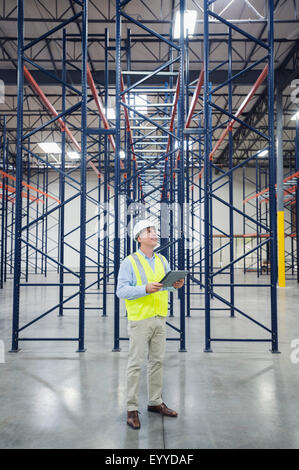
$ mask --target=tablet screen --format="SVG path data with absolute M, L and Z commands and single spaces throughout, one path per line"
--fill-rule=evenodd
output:
M 160 282 L 161 283 L 162 283 L 164 287 L 170 287 L 174 284 L 173 283 L 179 280 L 184 278 L 188 273 L 188 271 L 179 270 L 177 271 L 169 271 Z

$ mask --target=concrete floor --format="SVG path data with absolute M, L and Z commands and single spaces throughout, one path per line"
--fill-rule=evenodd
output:
M 0 364 L 0 448 L 39 448 L 178 449 L 299 448 L 299 364 L 291 362 L 292 340 L 299 338 L 299 286 L 293 281 L 288 281 L 288 288 L 278 291 L 279 321 L 279 348 L 282 353 L 276 355 L 269 352 L 270 343 L 213 343 L 213 353 L 204 353 L 204 312 L 192 312 L 192 317 L 186 319 L 186 353 L 178 353 L 178 342 L 168 342 L 165 362 L 164 401 L 180 414 L 175 420 L 146 412 L 146 375 L 143 371 L 140 395 L 141 429 L 136 432 L 126 425 L 125 392 L 128 342 L 121 342 L 121 352 L 113 353 L 113 295 L 109 296 L 108 318 L 102 318 L 96 311 L 86 310 L 86 353 L 76 353 L 77 344 L 62 342 L 22 342 L 20 353 L 8 354 L 11 344 L 12 284 L 9 280 L 0 294 L 0 338 L 5 344 L 4 362 Z M 219 337 L 243 337 L 266 338 L 268 334 L 238 315 L 232 320 L 226 311 L 213 314 L 212 335 Z M 28 329 L 25 336 L 73 336 L 77 334 L 77 313 L 68 309 L 62 319 L 54 312 Z M 56 288 L 22 288 L 20 326 L 42 312 L 55 301 L 57 294 Z M 270 326 L 268 290 L 261 288 L 237 288 L 237 305 L 258 320 Z M 88 296 L 87 306 L 98 305 L 100 297 L 96 294 Z M 122 305 L 121 336 L 126 335 L 126 320 Z M 191 306 L 202 306 L 203 296 L 195 296 Z M 256 282 L 255 274 L 247 274 L 246 282 Z M 235 282 L 241 282 L 244 275 L 238 275 Z M 54 280 L 56 275 L 49 275 L 47 281 Z M 178 326 L 177 315 L 172 321 Z

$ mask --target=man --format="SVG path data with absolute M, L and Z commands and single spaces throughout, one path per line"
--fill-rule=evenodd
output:
M 174 283 L 172 288 L 163 288 L 163 284 L 159 282 L 170 269 L 165 257 L 153 251 L 159 241 L 154 224 L 149 220 L 141 220 L 134 226 L 133 237 L 140 244 L 137 252 L 125 258 L 120 267 L 116 294 L 120 299 L 124 297 L 128 316 L 129 348 L 127 372 L 127 424 L 134 429 L 140 429 L 140 423 L 138 415 L 139 393 L 139 383 L 141 368 L 148 352 L 148 411 L 159 413 L 165 416 L 176 417 L 177 413 L 166 406 L 162 399 L 163 362 L 165 350 L 166 336 L 166 319 L 168 308 L 168 290 L 173 290 L 182 287 L 184 283 L 183 279 Z

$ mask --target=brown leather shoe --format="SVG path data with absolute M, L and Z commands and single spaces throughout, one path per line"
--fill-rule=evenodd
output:
M 140 423 L 138 415 L 138 411 L 128 411 L 127 414 L 127 424 L 133 428 L 134 429 L 139 429 L 140 427 Z
M 164 416 L 175 417 L 177 417 L 178 413 L 177 412 L 173 410 L 168 408 L 165 403 L 160 404 L 162 405 L 154 406 L 148 406 L 148 411 L 159 413 Z

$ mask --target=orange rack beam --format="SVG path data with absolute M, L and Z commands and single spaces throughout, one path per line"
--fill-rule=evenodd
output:
M 52 115 L 52 116 L 57 118 L 58 114 L 56 110 L 50 102 L 31 74 L 28 69 L 24 65 L 24 75 L 28 81 L 30 85 L 37 94 L 41 100 L 44 105 Z M 80 153 L 81 151 L 81 147 L 74 136 L 69 129 L 65 124 L 61 118 L 57 120 L 61 128 L 61 131 L 66 133 L 75 146 Z M 99 171 L 92 162 L 88 162 L 89 165 L 97 174 L 99 178 L 101 175 Z
M 243 101 L 236 114 L 236 118 L 239 118 L 257 91 L 260 86 L 268 75 L 268 65 L 266 65 L 256 82 L 247 96 L 244 101 Z M 214 155 L 229 132 L 231 132 L 234 125 L 236 121 L 236 119 L 232 119 L 229 123 L 225 130 L 222 133 L 218 141 L 214 147 L 210 154 L 210 160 L 212 160 Z
M 106 117 L 104 107 L 99 96 L 98 95 L 96 87 L 89 67 L 87 64 L 87 78 L 88 84 L 90 88 L 97 107 L 101 118 L 103 122 L 104 126 L 106 130 L 110 129 L 110 126 Z M 115 152 L 116 147 L 114 139 L 112 135 L 108 133 L 108 137 L 114 151 Z M 124 168 L 124 164 L 121 160 L 120 163 L 121 168 Z
M 61 202 L 60 200 L 53 196 L 44 192 L 41 190 L 22 181 L 21 184 L 26 187 L 34 191 L 39 193 L 48 198 L 52 199 L 58 203 L 60 204 Z M 0 169 L 0 174 L 1 174 L 5 177 L 10 179 L 14 181 L 16 181 L 16 178 Z
M 133 156 L 133 160 L 135 163 L 136 172 L 138 170 L 138 166 L 136 156 L 134 149 L 132 132 L 131 129 L 130 125 L 128 109 L 124 106 L 124 110 L 126 125 L 126 129 L 129 134 L 130 144 Z M 123 77 L 121 74 L 121 92 L 125 90 Z M 126 101 L 125 94 L 122 95 L 122 100 L 125 105 Z M 138 178 L 140 181 L 140 188 L 142 188 L 142 185 L 141 180 L 139 175 L 138 174 Z
M 269 188 L 267 188 L 251 196 L 244 200 L 243 199 L 243 204 L 247 203 L 248 202 L 253 199 L 257 198 L 262 195 L 268 192 L 269 190 Z M 291 179 L 295 178 L 299 178 L 299 171 L 298 171 L 287 177 L 282 181 L 285 182 L 286 182 L 290 180 Z M 275 186 L 276 189 L 277 185 L 277 183 Z
M 42 200 L 29 195 L 28 197 L 27 194 L 23 192 L 21 194 L 22 197 L 30 200 L 36 202 L 40 202 L 44 204 L 44 201 Z M 6 185 L 5 184 L 4 188 L 8 190 L 9 192 L 14 193 L 16 192 L 16 188 L 12 186 Z M 3 185 L 4 184 L 0 183 L 0 188 L 3 188 Z
M 202 66 L 192 98 L 188 114 L 186 121 L 185 128 L 189 128 L 200 93 L 204 82 L 204 69 L 203 64 Z M 179 92 L 179 80 L 178 80 L 176 93 L 175 98 L 175 102 L 174 113 L 172 117 L 171 124 L 172 122 L 172 128 L 170 128 L 170 131 L 174 130 L 173 129 L 173 123 L 177 107 L 178 96 Z M 179 161 L 180 157 L 180 152 L 179 151 L 176 161 L 176 163 L 175 168 L 177 165 L 177 161 Z M 167 149 L 169 149 L 170 140 L 170 136 L 169 136 Z M 175 177 L 175 172 L 173 175 L 174 179 Z
M 240 106 L 235 116 L 237 119 L 243 113 L 248 104 L 252 99 L 255 94 L 267 76 L 268 74 L 268 65 L 266 65 L 262 72 L 253 86 L 251 90 L 246 97 Z M 219 139 L 210 153 L 210 160 L 213 160 L 213 157 L 228 134 L 230 132 L 232 132 L 236 119 L 231 119 L 228 125 L 224 130 L 221 135 Z M 203 173 L 203 168 L 199 174 L 199 178 L 201 178 Z

